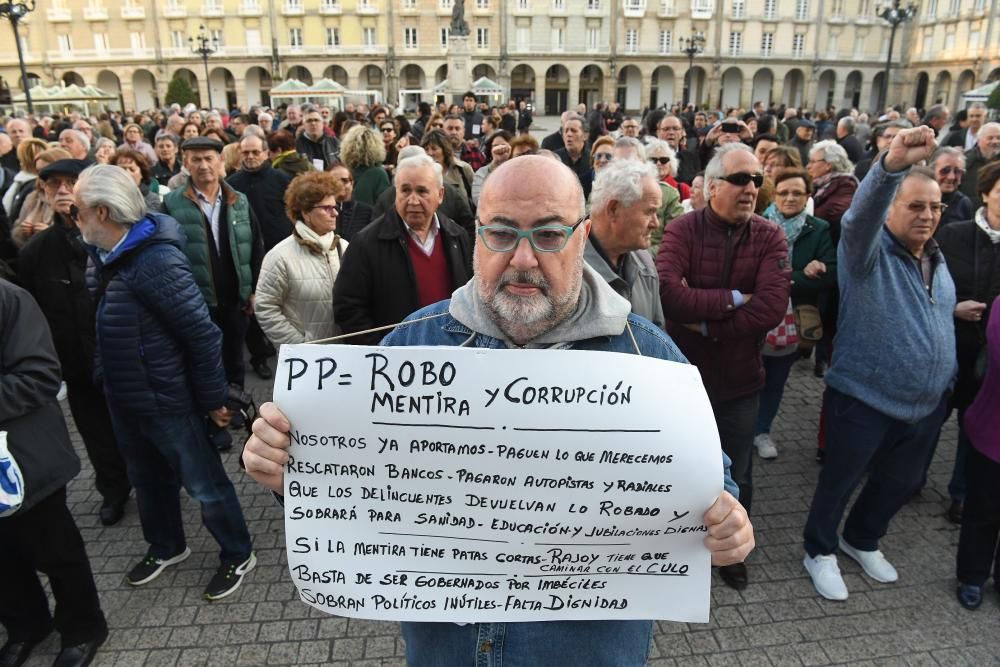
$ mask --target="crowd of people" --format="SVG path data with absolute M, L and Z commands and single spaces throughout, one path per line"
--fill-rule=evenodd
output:
M 980 606 L 987 581 L 1000 573 L 1000 127 L 976 104 L 952 117 L 940 104 L 922 113 L 889 109 L 875 118 L 855 111 L 651 109 L 634 118 L 612 103 L 565 111 L 557 129 L 538 141 L 524 101 L 491 108 L 468 92 L 460 105 L 418 105 L 416 119 L 386 107 L 294 105 L 223 113 L 175 106 L 162 112 L 6 118 L 0 133 L 0 430 L 32 484 L 19 511 L 0 520 L 0 566 L 19 584 L 0 589 L 0 621 L 8 631 L 0 665 L 21 665 L 38 642 L 57 629 L 64 645 L 56 665 L 88 665 L 108 634 L 82 540 L 65 502 L 66 484 L 80 470 L 57 401 L 64 394 L 94 471 L 101 502 L 96 514 L 106 527 L 119 523 L 133 494 L 147 548 L 124 578 L 142 587 L 190 555 L 180 512 L 180 487 L 200 503 L 201 519 L 219 546 L 219 565 L 203 591 L 208 601 L 234 593 L 255 565 L 254 546 L 236 492 L 217 453 L 231 447 L 239 429 L 250 431 L 242 410 L 247 362 L 256 375 L 267 380 L 278 345 L 335 339 L 346 344 L 574 348 L 647 355 L 697 365 L 715 415 L 727 488 L 705 516 L 707 542 L 724 583 L 745 589 L 753 581 L 746 559 L 753 547 L 753 458 L 773 459 L 794 442 L 771 437 L 787 382 L 796 359 L 809 358 L 827 387 L 817 425 L 816 460 L 823 465 L 803 533 L 803 565 L 819 595 L 837 601 L 848 597 L 837 553 L 857 561 L 869 578 L 888 584 L 899 576 L 879 547 L 893 516 L 924 485 L 942 426 L 954 411 L 959 420 L 947 518 L 962 525 L 956 564 L 958 601 L 969 610 Z M 603 650 L 617 652 L 601 664 L 643 664 L 652 627 L 649 622 L 508 624 L 505 638 L 482 650 L 500 652 L 505 641 L 529 663 L 593 661 Z M 263 405 L 241 457 L 250 476 L 280 495 L 290 424 L 273 404 Z M 403 624 L 409 658 L 475 655 L 479 631 L 503 637 L 492 625 Z M 54 617 L 35 571 L 48 574 L 56 604 Z M 852 493 L 863 486 L 839 533 Z

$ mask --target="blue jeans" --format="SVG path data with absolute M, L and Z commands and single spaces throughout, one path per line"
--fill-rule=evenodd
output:
M 221 547 L 220 561 L 224 564 L 238 564 L 247 559 L 252 551 L 251 538 L 234 488 L 222 464 L 219 453 L 208 443 L 204 421 L 194 414 L 158 416 L 144 416 L 121 413 L 109 405 L 116 436 L 127 466 L 129 478 L 136 492 L 138 510 L 145 540 L 150 544 L 148 555 L 165 559 L 181 553 L 186 547 L 179 494 L 182 485 L 191 497 L 200 502 L 202 522 Z
M 430 623 L 402 622 L 401 627 L 405 640 L 407 664 L 411 667 L 525 667 L 537 665 L 571 665 L 575 667 L 643 667 L 647 661 L 652 633 L 652 621 L 550 621 L 542 622 L 487 623 L 460 626 L 452 623 Z
M 757 415 L 755 434 L 769 434 L 774 420 L 778 412 L 783 395 L 786 382 L 794 363 L 799 357 L 798 353 L 779 356 L 762 355 L 765 372 L 765 385 L 760 394 L 760 403 Z
M 817 484 L 804 532 L 805 549 L 811 557 L 833 554 L 838 545 L 837 528 L 852 493 L 867 471 L 869 477 L 844 524 L 843 539 L 856 549 L 869 551 L 877 549 L 880 538 L 884 536 L 892 518 L 920 486 L 928 454 L 933 448 L 947 408 L 946 395 L 932 413 L 912 424 L 892 418 L 847 395 L 828 387 L 824 398 L 827 411 L 827 440 L 826 459 Z

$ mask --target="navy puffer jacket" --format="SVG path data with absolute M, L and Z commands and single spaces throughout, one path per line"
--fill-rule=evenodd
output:
M 205 412 L 223 407 L 228 390 L 221 358 L 221 332 L 212 321 L 183 250 L 185 238 L 179 224 L 169 216 L 151 213 L 131 227 L 123 243 L 102 261 L 93 247 L 89 247 L 91 260 L 88 270 L 88 286 L 93 294 L 100 295 L 97 307 L 97 372 L 104 385 L 109 407 L 135 415 L 170 415 L 185 414 L 193 410 Z

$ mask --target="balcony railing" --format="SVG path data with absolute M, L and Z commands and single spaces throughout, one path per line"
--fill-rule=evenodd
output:
M 240 16 L 262 16 L 262 8 L 258 2 L 245 2 L 240 5 L 238 12 Z
M 83 11 L 85 20 L 92 21 L 104 21 L 108 20 L 108 9 L 105 7 L 99 7 L 92 6 L 88 7 L 85 7 Z
M 81 61 L 119 59 L 133 59 L 152 58 L 156 55 L 153 48 L 116 48 L 114 49 L 75 49 L 71 51 L 51 50 L 46 52 L 47 58 L 51 61 Z
M 324 2 L 320 4 L 319 10 L 319 14 L 329 16 L 342 14 L 342 5 L 338 2 Z
M 187 16 L 187 7 L 179 3 L 179 5 L 167 5 L 162 10 L 163 16 L 167 18 L 182 18 Z
M 53 22 L 68 22 L 72 20 L 72 13 L 70 9 L 58 7 L 49 7 L 46 12 L 48 21 Z
M 304 7 L 302 3 L 294 3 L 286 2 L 281 9 L 283 15 L 290 16 L 300 16 L 304 14 Z
M 141 6 L 126 6 L 121 7 L 121 17 L 126 20 L 136 20 L 145 18 L 145 8 Z

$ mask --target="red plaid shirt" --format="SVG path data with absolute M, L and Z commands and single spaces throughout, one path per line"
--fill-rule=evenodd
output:
M 470 148 L 468 144 L 464 144 L 461 152 L 460 159 L 469 164 L 474 172 L 487 164 L 485 156 L 479 149 Z

